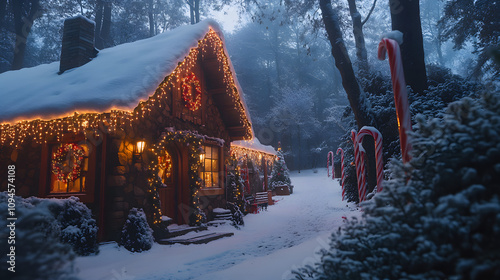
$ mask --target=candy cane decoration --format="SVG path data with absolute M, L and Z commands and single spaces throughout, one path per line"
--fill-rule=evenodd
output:
M 337 156 L 338 155 L 340 151 L 341 155 L 341 177 L 342 195 L 342 201 L 346 200 L 345 199 L 345 191 L 344 184 L 345 178 L 344 161 L 344 152 L 342 148 L 338 148 L 336 152 Z
M 332 167 L 333 166 L 333 157 L 334 155 L 332 151 L 329 151 L 327 157 L 327 174 L 329 178 L 330 176 L 330 165 L 331 162 L 332 163 Z M 334 178 L 333 167 L 332 168 L 332 176 L 334 180 Z M 330 163 L 330 160 L 331 158 L 332 160 Z
M 383 160 L 382 145 L 383 147 L 382 140 L 383 138 L 381 133 L 373 127 L 365 126 L 362 127 L 357 136 L 357 142 L 362 146 L 364 136 L 369 135 L 373 137 L 375 141 L 375 151 L 376 163 L 377 185 L 377 192 L 380 192 L 382 190 L 383 174 Z
M 366 190 L 365 183 L 365 179 L 364 156 L 364 151 L 363 147 L 360 146 L 357 141 L 357 135 L 356 131 L 352 130 L 351 132 L 351 136 L 354 146 L 355 161 L 356 169 L 357 180 L 358 184 L 358 188 L 359 202 L 360 202 L 364 201 L 364 197 L 363 194 L 365 194 Z
M 361 180 L 360 187 L 358 190 L 360 199 L 360 203 L 361 202 L 366 200 L 367 187 L 366 189 L 366 175 L 365 162 L 365 158 L 366 152 L 362 146 L 358 143 L 359 151 L 359 156 L 361 159 L 361 163 L 360 174 Z
M 335 175 L 334 164 L 334 154 L 331 150 L 331 164 L 332 168 L 331 166 L 332 170 L 332 180 L 335 179 Z
M 378 60 L 385 60 L 386 54 L 387 52 L 390 65 L 392 83 L 394 94 L 396 110 L 398 121 L 398 126 L 400 138 L 400 144 L 403 162 L 406 163 L 411 160 L 410 150 L 412 149 L 407 137 L 408 133 L 412 131 L 410 111 L 409 110 L 408 98 L 407 93 L 400 50 L 398 43 L 394 39 L 383 38 L 379 44 L 378 49 Z

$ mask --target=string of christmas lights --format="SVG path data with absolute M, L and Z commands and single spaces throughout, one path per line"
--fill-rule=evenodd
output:
M 232 145 L 230 150 L 231 154 L 235 156 L 239 161 L 246 156 L 248 156 L 248 159 L 255 163 L 257 163 L 257 166 L 260 166 L 260 164 L 263 157 L 268 166 L 272 165 L 276 156 L 275 155 L 260 151 L 242 147 Z
M 230 62 L 224 50 L 223 42 L 212 28 L 198 43 L 198 48 L 192 48 L 184 60 L 176 67 L 174 71 L 163 80 L 147 101 L 141 101 L 133 111 L 111 109 L 108 113 L 81 113 L 75 112 L 71 115 L 64 116 L 50 120 L 35 119 L 31 120 L 23 120 L 13 124 L 7 123 L 0 124 L 0 144 L 12 146 L 17 150 L 28 138 L 39 144 L 47 143 L 51 138 L 60 141 L 66 134 L 83 133 L 92 133 L 98 138 L 102 132 L 113 132 L 119 129 L 123 131 L 126 126 L 131 127 L 138 121 L 147 117 L 151 112 L 153 108 L 166 108 L 169 94 L 175 87 L 181 93 L 182 78 L 191 73 L 197 63 L 200 52 L 203 58 L 210 49 L 214 49 L 218 60 L 221 64 L 220 68 L 223 72 L 223 78 L 227 92 L 233 101 L 234 109 L 239 112 L 241 122 L 245 129 L 245 139 L 250 139 L 252 135 L 250 123 L 246 116 L 244 105 L 240 97 L 235 81 L 231 72 Z

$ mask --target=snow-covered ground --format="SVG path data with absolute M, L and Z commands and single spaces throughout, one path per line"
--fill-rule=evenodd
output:
M 199 245 L 163 245 L 155 244 L 151 250 L 143 253 L 131 253 L 113 243 L 100 246 L 100 255 L 77 258 L 76 263 L 81 279 L 103 280 L 152 279 L 287 279 L 292 269 L 315 261 L 315 252 L 328 244 L 330 234 L 343 224 L 343 216 L 348 217 L 361 215 L 355 206 L 341 201 L 341 189 L 338 182 L 327 177 L 325 169 L 320 169 L 318 174 L 309 169 L 300 173 L 292 172 L 291 177 L 295 193 L 289 196 L 273 198 L 279 201 L 265 211 L 245 216 L 245 225 L 239 231 L 229 225 L 208 229 L 211 231 L 234 232 L 234 236 Z

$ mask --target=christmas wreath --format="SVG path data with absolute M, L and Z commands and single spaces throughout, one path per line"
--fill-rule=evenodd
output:
M 196 74 L 192 73 L 182 79 L 182 96 L 187 108 L 192 111 L 194 111 L 198 110 L 201 105 L 201 88 L 200 83 L 198 79 L 195 75 Z M 193 87 L 194 85 L 195 96 L 193 99 L 192 92 Z
M 60 147 L 57 150 L 53 155 L 52 160 L 52 173 L 56 175 L 58 180 L 64 183 L 71 182 L 75 180 L 80 176 L 83 159 L 84 159 L 85 151 L 82 147 L 77 145 L 73 143 L 64 144 Z

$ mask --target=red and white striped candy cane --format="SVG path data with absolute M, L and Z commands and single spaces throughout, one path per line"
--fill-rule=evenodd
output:
M 344 184 L 345 178 L 344 161 L 344 152 L 342 148 L 338 148 L 336 152 L 337 156 L 338 155 L 340 151 L 341 155 L 341 177 L 342 195 L 342 201 L 346 200 L 345 199 L 345 189 Z
M 383 147 L 382 140 L 383 138 L 381 133 L 373 127 L 365 126 L 362 127 L 357 136 L 357 142 L 362 146 L 364 136 L 370 135 L 374 138 L 375 142 L 375 151 L 376 163 L 377 185 L 377 192 L 380 192 L 382 190 L 383 174 L 383 160 L 382 145 Z
M 355 158 L 356 171 L 358 186 L 359 203 L 360 202 L 364 201 L 364 197 L 363 194 L 365 189 L 365 181 L 364 154 L 364 149 L 358 144 L 357 139 L 357 135 L 356 131 L 352 130 L 351 133 L 351 137 L 353 141 Z
M 360 202 L 365 201 L 366 197 L 367 190 L 366 185 L 366 176 L 365 161 L 365 157 L 366 153 L 363 147 L 358 143 L 359 151 L 359 156 L 361 159 L 360 177 L 361 179 L 360 187 L 358 191 L 359 192 Z
M 330 163 L 333 165 L 333 153 L 332 151 L 329 151 L 327 157 L 327 174 L 329 178 L 330 176 Z M 331 160 L 332 158 L 332 161 L 330 162 L 330 158 Z M 333 168 L 332 169 L 333 171 Z
M 332 171 L 331 169 L 332 173 L 332 180 L 335 179 L 335 175 L 334 162 L 334 154 L 332 151 L 331 154 L 332 152 L 331 157 L 331 165 Z
M 378 49 L 378 60 L 385 60 L 386 54 L 387 52 L 390 65 L 392 83 L 393 87 L 398 124 L 400 139 L 400 143 L 402 155 L 402 159 L 404 163 L 409 162 L 411 159 L 410 151 L 412 149 L 407 137 L 407 134 L 412 131 L 411 119 L 405 80 L 400 50 L 398 43 L 394 39 L 383 38 L 379 44 Z

